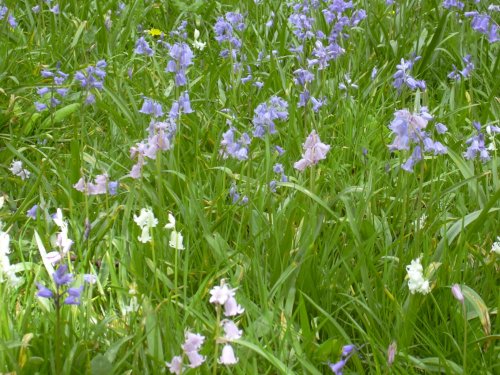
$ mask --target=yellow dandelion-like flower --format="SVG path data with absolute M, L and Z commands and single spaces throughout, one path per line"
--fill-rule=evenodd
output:
M 147 30 L 147 32 L 148 34 L 154 37 L 160 36 L 162 34 L 161 30 L 155 28 L 151 28 L 153 29 Z

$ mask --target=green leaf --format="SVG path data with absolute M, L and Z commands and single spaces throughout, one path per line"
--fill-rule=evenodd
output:
M 112 364 L 108 359 L 107 357 L 101 354 L 99 354 L 91 360 L 91 374 L 94 375 L 105 375 L 112 374 L 113 372 L 113 368 Z
M 72 103 L 56 111 L 55 112 L 53 116 L 48 116 L 43 122 L 41 126 L 42 128 L 46 128 L 47 127 L 52 123 L 58 123 L 62 121 L 68 117 L 76 111 L 80 107 L 80 103 Z
M 485 335 L 491 335 L 491 324 L 489 316 L 489 312 L 487 307 L 485 303 L 478 293 L 471 288 L 466 285 L 461 285 L 462 295 L 463 293 L 467 314 L 467 319 L 470 320 L 479 317 L 482 326 L 484 331 Z

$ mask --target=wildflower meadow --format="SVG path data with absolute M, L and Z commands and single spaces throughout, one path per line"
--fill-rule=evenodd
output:
M 500 57 L 500 2 L 489 0 L 0 0 L 0 374 L 500 374 L 500 367 Z

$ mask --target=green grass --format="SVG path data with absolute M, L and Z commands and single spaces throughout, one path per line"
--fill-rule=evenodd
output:
M 24 281 L 16 287 L 0 282 L 0 373 L 153 374 L 166 372 L 165 362 L 180 354 L 186 330 L 207 336 L 201 350 L 207 361 L 200 367 L 182 373 L 277 374 L 331 374 L 326 362 L 338 362 L 344 345 L 355 344 L 358 349 L 345 366 L 344 374 L 496 374 L 500 363 L 499 256 L 490 251 L 500 232 L 500 188 L 498 151 L 491 151 L 491 161 L 465 160 L 466 140 L 475 133 L 471 122 L 500 126 L 499 45 L 471 29 L 470 20 L 442 7 L 440 1 L 400 1 L 398 6 L 386 6 L 384 1 L 354 1 L 356 9 L 364 8 L 368 16 L 341 43 L 346 52 L 323 70 L 311 69 L 316 79 L 307 86 L 313 96 L 328 100 L 318 112 L 297 105 L 301 88 L 293 82 L 293 71 L 304 67 L 288 49 L 299 43 L 287 19 L 293 10 L 283 1 L 244 2 L 130 0 L 118 15 L 118 1 L 60 1 L 61 15 L 54 15 L 43 1 L 3 0 L 20 25 L 13 29 L 0 19 L 0 196 L 6 199 L 0 210 L 1 231 L 10 234 L 10 260 Z M 51 240 L 59 230 L 49 216 L 62 208 L 73 244 L 68 263 L 79 284 L 83 273 L 96 273 L 99 282 L 85 286 L 80 306 L 62 306 L 58 325 L 53 301 L 36 297 L 36 282 L 52 285 L 39 249 L 54 250 Z M 396 109 L 418 110 L 421 105 L 427 106 L 437 122 L 444 122 L 450 131 L 436 138 L 449 148 L 446 156 L 426 156 L 410 174 L 399 167 L 410 154 L 389 152 L 392 139 L 388 126 Z M 194 113 L 181 115 L 171 149 L 146 162 L 141 179 L 127 177 L 134 162 L 128 149 L 147 137 L 148 116 L 140 113 L 144 95 L 161 103 L 165 113 L 184 90 L 188 89 Z M 254 109 L 275 94 L 288 101 L 288 120 L 276 122 L 278 133 L 251 141 L 248 160 L 223 159 L 218 149 L 229 118 L 237 131 L 251 134 Z M 239 361 L 234 367 L 216 364 L 222 345 L 215 342 L 221 330 L 215 306 L 209 303 L 209 291 L 223 279 L 232 286 L 245 312 L 235 319 L 244 336 L 233 344 Z M 176 88 L 172 73 L 165 73 L 169 52 L 143 30 L 159 28 L 169 43 L 176 41 L 168 34 L 186 20 L 189 44 L 196 28 L 207 48 L 198 52 L 187 72 L 188 86 Z M 231 10 L 245 15 L 246 28 L 241 33 L 244 70 L 234 73 L 231 60 L 221 58 L 213 27 L 218 18 Z M 59 62 L 61 71 L 70 74 L 68 97 L 54 110 L 35 112 L 36 90 L 52 82 L 39 74 L 45 67 L 53 71 Z M 103 91 L 97 92 L 95 105 L 84 105 L 85 96 L 72 75 L 103 58 L 108 62 Z M 325 160 L 301 173 L 292 166 L 302 155 L 302 144 L 313 128 L 331 148 Z M 427 83 L 427 91 L 396 91 L 392 77 L 401 58 L 409 59 L 413 53 L 422 56 L 411 73 Z M 86 196 L 72 187 L 82 175 L 91 179 L 104 172 L 120 183 L 117 195 Z M 428 295 L 409 294 L 405 266 L 420 256 L 433 290 Z M 133 217 L 149 206 L 160 223 L 152 230 L 153 241 L 145 244 L 137 241 L 141 231 Z M 185 251 L 169 248 L 168 212 L 172 212 L 184 237 Z M 447 78 L 453 64 L 462 69 L 462 57 L 471 53 L 475 67 L 469 78 L 456 82 Z M 269 188 L 275 163 L 282 163 L 289 182 L 278 182 L 275 194 Z M 155 50 L 153 58 L 134 53 L 135 41 L 143 35 Z M 25 181 L 8 171 L 13 160 L 20 160 L 32 175 Z M 228 192 L 232 185 L 249 198 L 247 205 L 233 204 Z M 337 87 L 347 73 L 358 87 L 346 94 Z M 450 286 L 460 283 L 466 298 L 464 306 L 452 297 Z M 241 82 L 250 66 L 254 80 L 264 83 L 263 89 Z M 393 365 L 387 364 L 387 348 L 395 341 L 398 350 Z M 329 30 L 319 10 L 311 11 L 318 29 Z M 478 5 L 467 1 L 466 10 L 488 11 L 486 1 Z M 25 215 L 34 204 L 40 205 L 36 221 Z M 303 45 L 308 57 L 314 47 L 314 38 Z M 265 27 L 272 10 L 275 14 L 273 27 Z M 287 152 L 279 157 L 273 145 L 282 146 Z M 111 13 L 112 26 L 108 31 L 104 20 Z M 43 10 L 36 15 L 30 9 L 37 4 Z M 376 79 L 369 79 L 373 68 L 379 68 Z M 93 227 L 86 239 L 86 219 Z M 498 12 L 491 12 L 493 21 L 499 22 Z

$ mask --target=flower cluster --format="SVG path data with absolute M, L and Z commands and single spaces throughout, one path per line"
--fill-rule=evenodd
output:
M 145 243 L 150 242 L 152 238 L 150 232 L 151 228 L 156 227 L 158 223 L 158 219 L 155 218 L 154 214 L 151 209 L 142 208 L 139 216 L 134 215 L 134 220 L 137 225 L 141 228 L 141 235 L 137 238 L 141 243 Z
M 494 138 L 489 148 L 485 146 L 485 134 L 481 131 L 482 125 L 478 122 L 474 121 L 472 124 L 477 132 L 477 134 L 467 139 L 466 143 L 468 146 L 467 150 L 463 154 L 466 159 L 469 160 L 475 159 L 477 156 L 484 163 L 491 159 L 489 152 L 489 150 L 495 149 Z M 500 133 L 500 128 L 495 126 L 486 126 L 486 132 L 493 136 L 495 134 Z
M 169 222 L 166 224 L 164 228 L 172 230 L 171 231 L 169 242 L 169 246 L 177 250 L 183 250 L 185 249 L 183 243 L 183 237 L 181 232 L 176 230 L 176 221 L 174 216 L 169 212 L 168 214 L 168 218 Z
M 346 32 L 346 28 L 357 26 L 362 19 L 366 18 L 366 13 L 363 9 L 353 10 L 354 6 L 352 1 L 337 0 L 321 2 L 313 0 L 309 1 L 298 1 L 291 4 L 294 13 L 288 19 L 294 34 L 298 39 L 300 44 L 290 49 L 300 63 L 307 63 L 307 68 L 303 67 L 294 71 L 294 82 L 302 87 L 299 97 L 298 107 L 304 107 L 311 101 L 313 111 L 317 112 L 325 101 L 311 95 L 310 83 L 314 80 L 314 75 L 310 70 L 314 68 L 318 70 L 323 70 L 327 68 L 332 60 L 336 59 L 345 53 L 345 49 L 341 47 L 341 39 L 345 39 L 349 36 Z M 330 30 L 328 35 L 321 30 L 315 30 L 315 15 L 319 10 L 322 12 Z M 309 40 L 313 41 L 314 45 L 310 56 L 301 56 L 309 49 L 305 43 Z M 318 9 L 324 4 L 324 9 Z
M 474 64 L 473 64 L 471 54 L 467 55 L 462 59 L 465 64 L 465 66 L 463 70 L 458 71 L 455 65 L 453 65 L 453 71 L 448 74 L 448 78 L 452 79 L 460 82 L 461 78 L 465 78 L 469 77 L 471 72 L 474 68 Z
M 403 150 L 410 150 L 411 145 L 415 145 L 411 156 L 401 167 L 408 172 L 412 172 L 415 164 L 423 158 L 423 152 L 432 152 L 436 155 L 444 154 L 447 152 L 447 148 L 439 142 L 433 140 L 425 129 L 427 125 L 433 118 L 428 112 L 427 107 L 421 107 L 419 114 L 412 113 L 405 109 L 396 111 L 393 120 L 390 124 L 389 127 L 395 137 L 392 144 L 388 145 L 390 151 Z M 438 132 L 442 132 L 446 131 L 446 127 L 439 123 Z
M 200 31 L 197 29 L 194 30 L 193 39 L 193 43 L 192 41 L 193 48 L 202 51 L 206 46 L 206 42 L 203 42 L 199 41 Z
M 325 159 L 327 154 L 331 147 L 321 142 L 319 135 L 313 130 L 306 139 L 303 145 L 304 152 L 301 159 L 294 163 L 294 168 L 300 171 L 304 171 L 306 167 L 308 167 L 317 164 L 321 160 Z
M 237 203 L 242 206 L 247 204 L 248 202 L 248 198 L 246 195 L 242 196 L 240 195 L 235 184 L 234 184 L 230 187 L 229 191 L 229 195 L 233 204 L 235 204 Z
M 220 153 L 225 160 L 230 156 L 239 160 L 246 160 L 248 157 L 248 147 L 251 142 L 250 136 L 246 133 L 242 133 L 238 141 L 235 141 L 235 135 L 236 129 L 231 126 L 223 135 L 222 137 Z
M 275 125 L 275 120 L 285 121 L 288 117 L 288 102 L 277 96 L 272 96 L 268 103 L 262 103 L 258 105 L 254 111 L 254 116 L 252 122 L 254 127 L 253 136 L 259 138 L 263 138 L 267 131 L 269 134 L 273 134 L 277 132 Z
M 10 264 L 10 260 L 8 255 L 10 254 L 10 238 L 9 234 L 3 231 L 2 228 L 3 225 L 0 221 L 0 283 L 7 281 L 11 286 L 16 287 L 22 283 L 22 279 L 17 276 L 15 267 Z
M 143 54 L 149 56 L 153 56 L 154 52 L 153 50 L 145 39 L 144 37 L 140 37 L 136 42 L 134 52 L 137 54 Z
M 106 75 L 105 69 L 107 66 L 106 60 L 99 60 L 95 66 L 88 66 L 84 72 L 78 70 L 75 75 L 75 79 L 80 82 L 82 88 L 84 88 L 86 92 L 85 104 L 91 104 L 95 103 L 95 97 L 91 90 L 95 89 L 102 92 L 103 88 L 104 79 Z
M 241 14 L 233 12 L 227 12 L 224 17 L 219 17 L 216 22 L 214 26 L 215 36 L 216 41 L 221 44 L 224 42 L 229 42 L 229 49 L 222 50 L 220 54 L 222 57 L 226 57 L 230 55 L 235 59 L 239 50 L 241 49 L 242 41 L 236 33 L 236 31 L 242 32 L 245 28 L 245 25 L 243 17 Z
M 8 8 L 6 6 L 0 5 L 0 20 L 7 18 L 7 21 L 12 28 L 16 28 L 18 24 L 17 23 L 16 18 L 10 13 Z
M 57 67 L 56 71 L 52 72 L 46 69 L 42 70 L 41 75 L 44 78 L 52 78 L 53 82 L 51 86 L 43 86 L 37 90 L 37 94 L 41 97 L 41 101 L 38 101 L 34 103 L 36 110 L 40 112 L 48 108 L 47 101 L 52 109 L 53 108 L 60 104 L 62 99 L 68 95 L 69 88 L 63 86 L 69 75 L 63 72 Z
M 410 265 L 407 265 L 406 267 L 408 278 L 408 286 L 411 294 L 415 294 L 417 292 L 423 294 L 427 294 L 431 291 L 429 280 L 426 280 L 423 275 L 423 269 L 420 258 L 411 261 Z
M 183 355 L 175 356 L 172 358 L 171 362 L 166 362 L 166 365 L 171 373 L 179 375 L 179 374 L 183 373 L 183 359 L 184 355 L 187 357 L 189 362 L 188 367 L 191 368 L 196 368 L 202 365 L 205 361 L 206 357 L 200 354 L 199 351 L 204 342 L 205 338 L 203 335 L 195 333 L 188 332 L 185 333 L 185 341 L 183 345 L 182 344 Z
M 104 194 L 115 195 L 117 194 L 118 182 L 116 181 L 109 181 L 109 178 L 107 174 L 102 174 L 96 176 L 94 183 L 90 182 L 86 182 L 84 177 L 81 177 L 77 183 L 72 186 L 77 190 L 84 193 L 87 195 L 97 195 Z
M 453 7 L 460 9 L 462 9 L 464 8 L 464 4 L 462 1 L 454 0 L 443 0 L 442 6 L 446 9 L 449 9 Z
M 402 90 L 403 83 L 412 90 L 421 89 L 422 91 L 426 89 L 425 81 L 421 80 L 416 80 L 410 73 L 413 67 L 415 62 L 421 58 L 420 56 L 416 56 L 406 62 L 404 58 L 401 59 L 401 63 L 396 66 L 397 70 L 393 76 L 394 80 L 393 85 L 399 92 Z
M 176 43 L 170 46 L 169 53 L 170 59 L 165 70 L 166 72 L 175 73 L 175 86 L 185 86 L 187 83 L 186 72 L 188 67 L 193 64 L 192 60 L 194 56 L 192 51 L 187 43 L 183 42 L 179 42 L 181 43 Z
M 61 14 L 60 13 L 60 7 L 58 3 L 56 3 L 51 7 L 49 9 L 49 11 L 54 14 L 57 15 Z M 39 5 L 37 5 L 31 8 L 34 13 L 39 13 L 41 10 L 41 6 Z M 52 1 L 53 0 L 44 0 L 45 3 L 50 6 L 51 5 Z
M 55 242 L 55 246 L 58 250 L 47 253 L 46 257 L 49 262 L 53 264 L 60 262 L 64 257 L 70 250 L 73 242 L 68 236 L 68 223 L 63 219 L 62 209 L 58 208 L 52 218 L 55 224 L 59 227 L 60 231 L 56 236 Z
M 273 172 L 279 175 L 280 175 L 280 181 L 282 182 L 286 182 L 288 181 L 288 177 L 286 176 L 284 172 L 284 168 L 282 164 L 280 163 L 276 163 L 273 167 Z M 277 182 L 276 180 L 272 180 L 269 185 L 272 192 L 276 192 L 276 186 Z
M 472 17 L 471 25 L 472 29 L 484 35 L 487 35 L 489 43 L 494 43 L 500 40 L 500 38 L 498 34 L 499 30 L 499 26 L 491 18 L 491 16 L 485 13 L 480 13 L 476 11 L 472 11 L 470 12 L 466 12 L 463 14 L 467 17 Z
M 31 173 L 27 170 L 28 169 L 23 168 L 23 164 L 22 161 L 14 160 L 11 165 L 9 169 L 13 175 L 17 176 L 24 180 L 29 178 Z
M 328 365 L 332 371 L 335 375 L 342 375 L 343 373 L 343 369 L 347 363 L 349 359 L 356 351 L 356 346 L 351 344 L 343 346 L 342 351 L 341 359 L 338 362 L 334 363 L 328 363 Z
M 492 244 L 492 246 L 491 251 L 497 254 L 498 255 L 500 255 L 500 237 L 497 237 L 497 241 Z
M 147 158 L 155 160 L 158 152 L 168 150 L 172 148 L 172 140 L 176 132 L 177 126 L 175 121 L 179 116 L 179 109 L 190 112 L 192 112 L 189 101 L 189 96 L 182 94 L 180 104 L 176 100 L 173 104 L 169 116 L 163 121 L 158 121 L 157 118 L 163 116 L 163 110 L 161 104 L 146 98 L 140 111 L 140 113 L 151 115 L 151 120 L 148 129 L 149 134 L 147 139 L 137 143 L 136 145 L 130 148 L 130 152 L 131 158 L 137 158 L 137 162 L 132 168 L 129 176 L 136 179 L 141 177 L 142 170 Z
M 224 307 L 223 313 L 225 317 L 233 317 L 242 314 L 244 310 L 237 302 L 235 298 L 235 292 L 237 289 L 233 289 L 221 279 L 220 286 L 214 286 L 210 291 L 211 296 L 209 302 L 214 304 L 217 308 Z M 217 338 L 217 342 L 224 344 L 221 355 L 218 361 L 222 364 L 227 365 L 232 365 L 238 363 L 238 358 L 234 355 L 234 350 L 231 344 L 232 342 L 241 338 L 242 336 L 242 330 L 239 330 L 234 322 L 228 319 L 224 319 L 221 323 L 225 334 L 221 337 Z
M 60 265 L 53 274 L 52 277 L 56 287 L 55 291 L 51 290 L 40 283 L 37 283 L 38 292 L 36 296 L 44 298 L 54 299 L 56 306 L 60 306 L 60 302 L 64 297 L 63 303 L 69 305 L 79 305 L 82 291 L 83 291 L 83 285 L 78 287 L 68 287 L 73 281 L 73 274 L 68 273 L 68 267 L 65 265 Z

